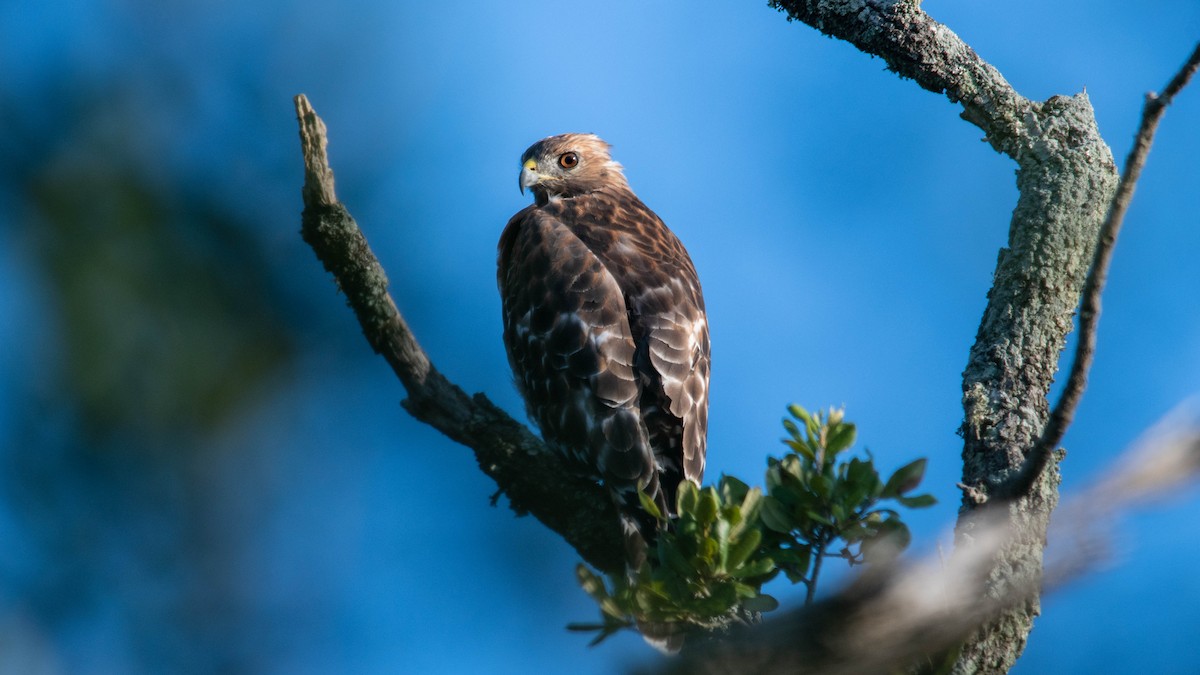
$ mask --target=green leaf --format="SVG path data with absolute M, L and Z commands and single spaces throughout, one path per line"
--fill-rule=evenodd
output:
M 855 483 L 868 484 L 878 480 L 878 475 L 871 460 L 864 460 L 856 457 L 851 459 L 847 465 L 847 480 Z
M 685 578 L 689 578 L 694 575 L 695 571 L 691 564 L 670 541 L 660 541 L 659 547 L 659 552 L 660 558 L 666 567 L 672 570 L 678 575 Z
M 727 570 L 735 570 L 743 565 L 746 561 L 758 548 L 762 541 L 762 532 L 756 529 L 748 530 L 745 535 L 735 542 L 731 544 L 728 550 L 725 566 Z
M 716 519 L 719 505 L 719 501 L 717 493 L 715 489 L 710 487 L 701 491 L 695 513 L 698 521 L 703 525 L 711 525 Z
M 775 562 L 769 558 L 761 558 L 732 571 L 730 576 L 740 579 L 746 579 L 764 576 L 773 572 L 776 568 Z
M 762 500 L 762 507 L 760 513 L 760 518 L 764 524 L 770 529 L 782 533 L 789 533 L 793 527 L 793 521 L 788 511 L 779 500 L 771 496 L 764 496 Z
M 677 513 L 681 514 L 695 514 L 698 497 L 698 487 L 688 479 L 680 483 L 677 495 Z
M 922 479 L 926 468 L 927 458 L 920 458 L 898 469 L 887 481 L 881 494 L 884 497 L 896 497 L 914 489 Z
M 713 528 L 718 547 L 715 560 L 715 570 L 718 574 L 726 572 L 725 563 L 728 558 L 728 553 L 730 546 L 729 533 L 730 527 L 728 521 L 718 519 Z
M 809 519 L 828 526 L 834 526 L 834 522 L 824 515 L 812 510 L 805 512 Z
M 874 497 L 877 490 L 880 486 L 879 478 L 871 462 L 854 458 L 846 465 L 846 474 L 843 489 L 847 507 L 852 509 L 864 506 L 864 502 L 870 497 Z
M 730 581 L 731 585 L 737 597 L 741 599 L 753 598 L 759 594 L 757 588 L 749 584 L 736 581 Z
M 796 576 L 794 579 L 792 572 L 788 575 L 792 583 L 797 583 L 807 577 L 812 557 L 812 550 L 809 546 L 804 546 L 788 550 L 788 563 L 794 570 Z
M 906 497 L 900 496 L 896 498 L 898 502 L 907 507 L 912 508 L 923 508 L 931 506 L 937 503 L 936 498 L 931 494 L 924 494 L 911 497 Z
M 763 496 L 762 492 L 759 488 L 755 488 L 746 493 L 745 497 L 741 503 L 740 511 L 742 519 L 738 522 L 734 523 L 730 531 L 730 537 L 734 539 L 738 538 L 759 519 Z
M 761 501 L 763 494 L 761 488 L 756 487 L 747 491 L 741 501 L 741 509 L 745 518 L 750 519 L 761 505 Z
M 797 584 L 805 580 L 807 576 L 807 569 L 801 570 L 798 568 L 790 568 L 783 569 L 790 583 Z
M 735 477 L 726 475 L 722 475 L 718 485 L 723 502 L 727 504 L 741 504 L 751 489 L 746 483 Z
M 874 535 L 877 530 L 861 520 L 843 527 L 838 533 L 838 536 L 848 544 L 852 544 Z
M 665 584 L 660 580 L 653 580 L 648 583 L 642 583 L 637 586 L 636 591 L 637 601 L 645 607 L 653 607 L 657 601 L 665 600 L 669 599 Z
M 908 546 L 911 540 L 911 534 L 905 524 L 896 519 L 890 519 L 880 524 L 879 530 L 875 536 L 863 540 L 861 546 L 862 553 L 866 561 L 872 563 L 879 563 L 891 560 Z
M 639 500 L 644 511 L 657 520 L 664 521 L 665 517 L 657 504 L 644 492 L 639 491 Z
M 805 463 L 800 458 L 795 455 L 791 455 L 784 458 L 778 465 L 779 469 L 788 477 L 793 478 L 800 482 L 804 481 L 807 474 Z
M 745 521 L 741 507 L 738 503 L 727 504 L 722 507 L 719 513 L 717 521 L 718 524 L 724 524 L 732 528 L 737 526 Z
M 853 445 L 856 437 L 856 426 L 851 423 L 842 423 L 832 427 L 828 436 L 826 443 L 826 449 L 830 456 L 835 455 L 847 449 Z
M 785 429 L 792 437 L 798 441 L 802 441 L 804 437 L 799 427 L 791 420 L 785 418 L 782 422 Z
M 801 420 L 807 424 L 811 421 L 812 417 L 810 413 L 803 407 L 797 404 L 792 404 L 787 407 L 790 414 L 794 417 Z
M 820 437 L 820 432 L 823 425 L 821 419 L 820 412 L 814 415 L 805 420 L 805 427 L 809 439 L 815 439 Z
M 839 503 L 832 503 L 830 506 L 830 515 L 834 523 L 840 523 L 846 519 L 846 512 L 844 507 Z
M 798 441 L 786 440 L 785 443 L 787 445 L 797 453 L 802 456 L 810 462 L 815 462 L 815 455 L 811 448 L 806 443 Z
M 832 492 L 833 484 L 832 479 L 824 475 L 816 474 L 809 480 L 809 485 L 814 493 L 823 500 L 828 500 Z
M 576 573 L 577 579 L 584 591 L 591 597 L 599 602 L 608 598 L 608 594 L 603 579 L 588 569 L 584 564 L 581 563 L 576 566 Z
M 778 461 L 770 458 L 768 468 L 765 475 L 766 492 L 770 493 L 773 492 L 782 485 L 782 473 L 780 469 Z

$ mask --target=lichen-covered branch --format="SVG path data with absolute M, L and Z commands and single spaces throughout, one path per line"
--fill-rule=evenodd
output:
M 1038 106 L 1026 143 L 1027 151 L 1017 155 L 1019 199 L 1011 221 L 1008 248 L 1001 250 L 986 308 L 964 372 L 963 483 L 986 492 L 988 486 L 1003 483 L 1022 463 L 1047 422 L 1048 396 L 1097 240 L 1097 233 L 1117 182 L 1110 151 L 1100 137 L 1085 95 L 1070 98 L 1056 97 Z M 1039 472 L 1025 496 L 1007 505 L 1016 536 L 999 555 L 986 585 L 989 598 L 1006 596 L 1012 587 L 1036 586 L 1040 576 L 1047 524 L 1058 499 L 1059 474 L 1055 465 Z M 1022 652 L 1040 606 L 1035 594 L 1025 604 L 1006 613 L 965 643 L 955 673 L 1006 673 Z M 968 515 L 979 505 L 970 492 L 964 498 L 958 533 L 958 547 L 970 546 L 974 522 Z
M 774 4 L 794 18 L 883 59 L 892 71 L 963 105 L 962 118 L 982 128 L 993 147 L 1016 161 L 1019 198 L 1012 217 L 1007 247 L 1000 252 L 986 308 L 964 372 L 963 483 L 967 486 L 958 533 L 959 554 L 971 546 L 975 512 L 990 486 L 1002 484 L 1022 463 L 1047 423 L 1049 391 L 1092 257 L 1097 236 L 1118 180 L 1111 153 L 1099 134 L 1087 95 L 1058 96 L 1041 103 L 1025 99 L 949 29 L 933 20 L 912 0 L 775 0 Z M 1057 502 L 1058 470 L 1052 466 L 1038 474 L 1026 497 L 1007 505 L 1014 532 L 1022 535 L 1007 542 L 987 579 L 986 594 L 999 599 L 1015 587 L 1038 587 L 1048 518 Z M 954 671 L 961 673 L 1006 672 L 1022 652 L 1039 605 L 1035 594 L 965 642 Z
M 962 117 L 982 129 L 995 149 L 1015 159 L 1028 145 L 1030 114 L 1037 105 L 1018 94 L 997 70 L 981 58 L 951 30 L 934 20 L 920 9 L 919 3 L 912 0 L 769 0 L 772 6 L 785 12 L 790 20 L 801 21 L 832 37 L 848 42 L 867 54 L 882 58 L 890 70 L 932 92 L 946 95 L 949 100 L 963 106 Z
M 492 404 L 483 394 L 469 396 L 437 371 L 411 332 L 387 290 L 387 277 L 359 228 L 334 193 L 333 174 L 327 159 L 325 127 L 303 94 L 295 98 L 305 164 L 304 207 L 301 233 L 338 285 L 358 319 L 369 345 L 387 360 L 409 394 L 404 406 L 412 415 L 473 450 L 483 472 L 492 477 L 518 514 L 530 513 L 572 545 L 586 561 L 605 572 L 622 569 L 622 546 L 613 503 L 600 486 L 569 469 L 559 455 L 550 451 L 528 429 Z
M 1066 385 L 1040 437 L 1019 471 L 992 493 L 1006 498 L 1028 495 L 1071 423 L 1087 383 L 1087 378 L 1094 356 L 1102 293 L 1115 244 L 1162 115 L 1173 100 L 1175 95 L 1185 87 L 1200 67 L 1200 43 L 1189 58 L 1160 94 L 1147 94 L 1140 124 L 1117 189 L 1101 231 L 1093 262 L 1085 283 L 1079 318 L 1079 337 Z

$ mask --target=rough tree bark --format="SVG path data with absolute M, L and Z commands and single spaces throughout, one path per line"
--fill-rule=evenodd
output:
M 964 373 L 963 484 L 985 491 L 1004 481 L 1022 465 L 1049 418 L 1047 397 L 1094 251 L 1098 231 L 1116 187 L 1116 171 L 1110 151 L 1100 138 L 1085 95 L 1056 99 L 1030 106 L 1028 132 L 1013 159 L 1018 163 L 1017 183 L 1020 194 L 1011 224 L 1008 247 L 1000 252 L 989 300 Z M 1040 576 L 1046 530 L 1058 497 L 1059 474 L 1056 462 L 1042 472 L 1027 495 L 1008 505 L 1017 537 L 999 554 L 989 580 L 989 593 L 999 597 L 1014 583 L 1034 582 Z M 1036 596 L 983 629 L 964 645 L 955 673 L 1006 672 L 1021 654 L 1039 606 Z M 973 520 L 960 518 L 958 546 L 969 545 Z M 978 493 L 964 495 L 962 514 L 967 515 L 980 505 Z
M 985 502 L 988 492 L 1020 468 L 1046 423 L 1049 409 L 1047 398 L 1093 254 L 1098 232 L 1117 185 L 1117 171 L 1111 152 L 1099 134 L 1086 93 L 1034 103 L 1018 94 L 996 69 L 985 62 L 954 33 L 925 14 L 916 2 L 901 0 L 811 0 L 804 2 L 776 1 L 772 3 L 790 16 L 885 60 L 891 70 L 963 106 L 962 118 L 982 129 L 991 145 L 1017 163 L 1018 200 L 1011 222 L 1007 247 L 1000 252 L 986 308 L 964 372 L 963 482 L 965 490 L 956 545 L 970 546 L 973 522 L 969 515 Z M 1016 536 L 999 554 L 989 579 L 988 593 L 1001 598 L 1014 584 L 1024 586 L 1040 578 L 1047 524 L 1058 499 L 1059 473 L 1054 462 L 1036 478 L 1028 494 L 1008 505 Z M 962 674 L 1006 672 L 1021 654 L 1039 606 L 1036 595 L 979 631 L 964 644 L 954 671 Z

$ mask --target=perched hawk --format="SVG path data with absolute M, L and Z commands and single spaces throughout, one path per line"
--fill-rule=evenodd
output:
M 620 511 L 630 566 L 636 568 L 644 557 L 646 541 L 654 538 L 656 525 L 640 506 L 637 491 L 644 491 L 667 515 L 675 512 L 675 495 L 682 479 L 700 483 L 705 467 L 710 341 L 701 289 L 692 261 L 677 237 L 631 190 L 619 164 L 610 158 L 609 145 L 593 134 L 565 134 L 544 139 L 531 146 L 521 158 L 520 188 L 531 188 L 536 201 L 509 220 L 498 246 L 498 284 L 502 299 L 505 343 L 516 383 L 545 440 L 611 489 Z

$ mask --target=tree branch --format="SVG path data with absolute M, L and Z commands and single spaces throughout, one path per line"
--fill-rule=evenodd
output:
M 622 547 L 614 505 L 601 486 L 570 469 L 558 454 L 550 451 L 525 427 L 491 403 L 482 393 L 470 397 L 435 369 L 401 315 L 389 293 L 387 277 L 353 218 L 335 196 L 332 171 L 327 160 L 325 126 L 304 95 L 295 96 L 305 168 L 304 205 L 301 234 L 345 295 L 371 347 L 387 360 L 409 394 L 403 405 L 410 414 L 473 450 L 482 470 L 495 481 L 518 515 L 529 513 L 565 539 L 590 564 L 608 573 L 622 569 Z
M 991 145 L 1017 162 L 1018 201 L 1012 217 L 1007 247 L 1000 252 L 986 308 L 964 372 L 963 483 L 967 487 L 961 511 L 956 556 L 970 548 L 976 520 L 969 516 L 986 500 L 986 488 L 1003 483 L 1021 464 L 1046 424 L 1049 406 L 1046 399 L 1079 299 L 1102 221 L 1118 180 L 1110 150 L 1100 136 L 1086 94 L 1032 102 L 1016 93 L 1008 82 L 949 29 L 933 20 L 912 0 L 772 0 L 790 16 L 885 60 L 890 70 L 962 105 L 961 117 L 982 129 Z M 1007 506 L 1013 531 L 1020 535 L 1005 541 L 987 581 L 987 594 L 1001 598 L 1012 588 L 1038 588 L 1049 514 L 1057 503 L 1058 470 L 1052 467 L 1040 473 L 1026 497 Z M 958 673 L 1006 672 L 1021 653 L 1039 605 L 1035 594 L 968 640 L 954 669 Z
M 962 118 L 982 129 L 995 149 L 1015 159 L 1028 148 L 1030 114 L 1037 105 L 1018 94 L 995 68 L 983 60 L 953 32 L 924 13 L 914 0 L 770 0 L 770 5 L 787 13 L 789 21 L 798 20 L 815 28 L 826 35 L 846 41 L 865 53 L 882 58 L 890 70 L 932 92 L 946 95 L 949 101 L 963 105 Z
M 1087 377 L 1094 358 L 1097 329 L 1101 308 L 1101 298 L 1116 241 L 1152 144 L 1160 120 L 1177 93 L 1185 87 L 1200 66 L 1200 43 L 1190 57 L 1170 81 L 1161 95 L 1147 93 L 1140 124 L 1133 146 L 1126 160 L 1125 168 L 1107 216 L 1102 226 L 1094 260 L 1085 283 L 1079 319 L 1079 336 L 1067 383 L 1041 435 L 1020 469 L 1004 484 L 991 492 L 995 496 L 1008 499 L 1024 496 L 1029 493 L 1074 419 L 1074 415 L 1087 384 Z

